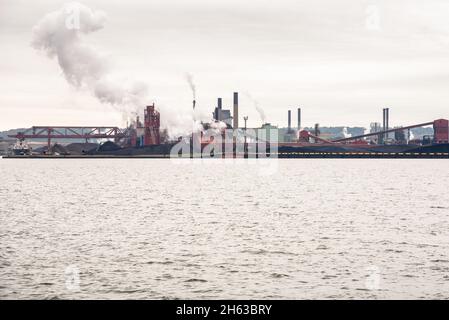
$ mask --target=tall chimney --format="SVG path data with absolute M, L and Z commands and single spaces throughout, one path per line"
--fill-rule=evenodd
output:
M 302 129 L 301 128 L 301 108 L 299 108 L 297 109 L 298 115 L 297 114 L 298 118 L 298 122 L 297 127 L 298 125 L 298 130 Z
M 387 130 L 390 130 L 390 108 L 387 108 Z M 388 137 L 388 132 L 387 134 L 387 139 Z
M 233 97 L 233 127 L 234 129 L 238 129 L 239 126 L 238 121 L 238 92 L 234 92 Z
M 291 110 L 288 110 L 288 133 L 292 132 L 291 131 Z
M 384 108 L 383 111 L 383 132 L 382 136 L 384 141 L 388 138 L 388 134 L 385 131 L 389 130 L 389 108 Z
M 222 102 L 222 98 L 218 98 L 217 103 L 217 107 L 215 108 L 214 115 L 215 120 L 220 121 L 221 121 L 221 116 Z
M 386 130 L 389 130 L 389 108 L 386 108 Z

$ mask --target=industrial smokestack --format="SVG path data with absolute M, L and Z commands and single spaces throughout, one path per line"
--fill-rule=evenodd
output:
M 387 130 L 390 130 L 390 108 L 387 108 Z M 388 137 L 388 132 L 387 134 L 387 139 Z
M 221 121 L 221 117 L 222 103 L 222 98 L 218 98 L 217 103 L 217 107 L 215 108 L 214 115 L 214 119 L 218 121 Z
M 290 134 L 291 130 L 291 110 L 288 110 L 288 131 Z
M 389 108 L 384 108 L 383 111 L 383 125 L 382 132 L 383 130 L 382 136 L 383 140 L 387 139 L 388 138 L 388 134 L 385 131 L 389 130 Z
M 318 123 L 316 124 L 315 125 L 314 133 L 317 138 L 320 134 L 319 124 Z
M 238 92 L 234 92 L 233 97 L 233 125 L 234 129 L 238 129 L 239 126 L 238 121 Z
M 383 140 L 387 139 L 388 138 L 388 134 L 384 132 L 387 131 L 389 128 L 389 108 L 384 108 L 383 111 L 383 132 L 384 130 L 383 136 Z
M 297 109 L 298 115 L 297 114 L 298 119 L 297 120 L 298 122 L 297 127 L 298 125 L 298 130 L 302 129 L 301 128 L 301 108 L 299 108 Z
M 389 130 L 389 108 L 386 108 L 386 130 Z

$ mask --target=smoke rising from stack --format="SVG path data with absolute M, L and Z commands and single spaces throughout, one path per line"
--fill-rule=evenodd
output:
M 46 53 L 50 59 L 56 58 L 65 78 L 69 84 L 78 89 L 86 89 L 101 102 L 109 104 L 128 116 L 144 106 L 148 95 L 148 89 L 145 83 L 137 81 L 128 82 L 114 78 L 110 67 L 103 56 L 94 48 L 88 45 L 83 41 L 83 37 L 103 28 L 106 18 L 105 12 L 95 11 L 79 3 L 70 3 L 58 10 L 47 14 L 33 27 L 32 47 Z
M 259 101 L 254 101 L 254 106 L 257 112 L 258 112 L 261 119 L 262 123 L 265 123 L 266 121 L 266 117 L 264 111 L 260 106 L 258 102 Z
M 194 101 L 196 100 L 196 86 L 193 80 L 193 75 L 187 72 L 185 76 L 190 88 L 192 92 L 192 96 Z
M 266 116 L 264 111 L 257 100 L 253 98 L 251 94 L 247 92 L 245 92 L 245 96 L 249 99 L 250 99 L 253 104 L 254 107 L 258 113 L 261 120 L 263 124 L 266 123 Z

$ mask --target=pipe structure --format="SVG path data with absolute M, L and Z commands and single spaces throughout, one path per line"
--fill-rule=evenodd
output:
M 352 137 L 334 140 L 331 141 L 334 142 L 342 142 L 360 139 L 363 138 L 372 136 L 379 135 L 379 133 L 384 133 L 384 134 L 397 131 L 410 129 L 420 127 L 426 126 L 435 124 L 432 122 L 434 121 L 430 122 L 414 125 L 398 128 L 391 129 L 379 132 L 376 132 Z

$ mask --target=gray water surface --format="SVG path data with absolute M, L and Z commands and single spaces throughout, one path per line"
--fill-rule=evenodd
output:
M 270 171 L 255 162 L 227 160 L 189 161 L 138 159 L 26 159 L 22 160 L 0 159 L 0 299 L 24 298 L 29 299 L 143 299 L 206 298 L 255 299 L 438 298 L 449 298 L 449 168 L 447 160 L 301 159 L 270 160 Z

